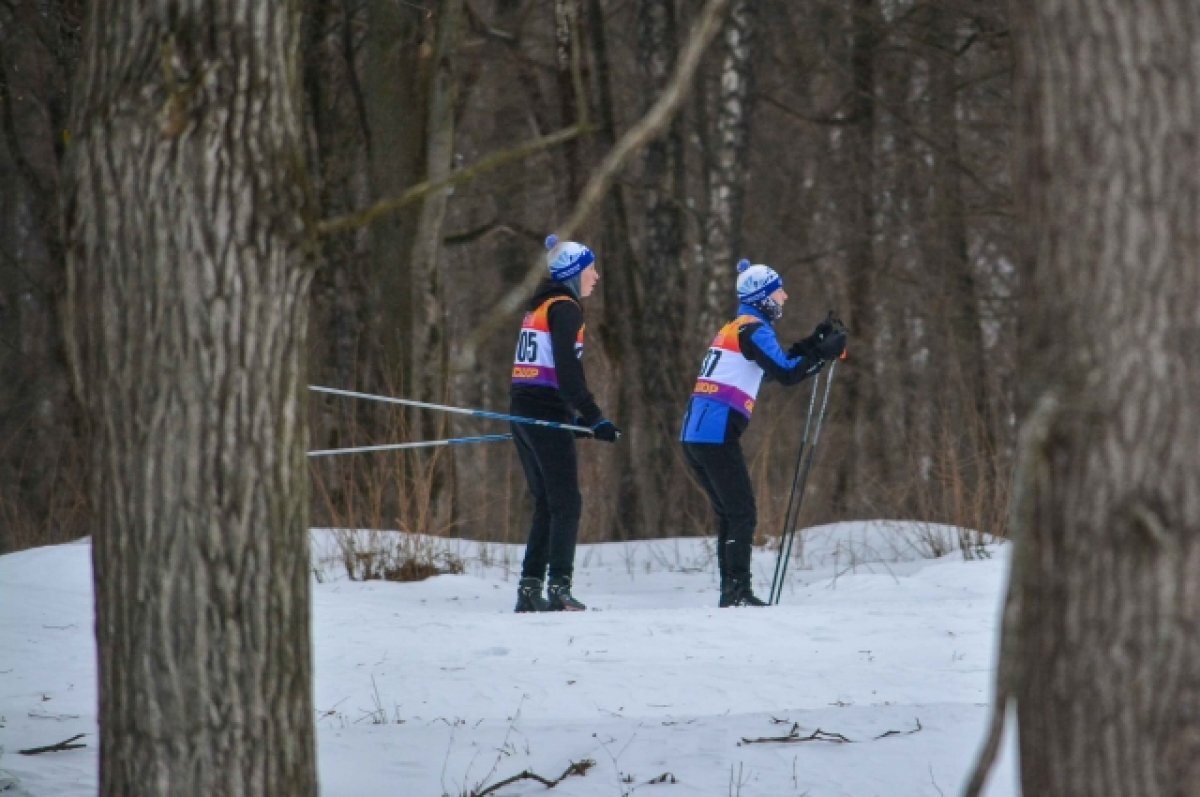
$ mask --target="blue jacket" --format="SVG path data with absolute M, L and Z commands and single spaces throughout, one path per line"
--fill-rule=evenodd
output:
M 818 372 L 823 364 L 820 360 L 789 356 L 781 347 L 773 325 L 762 312 L 751 306 L 743 304 L 738 307 L 737 316 L 753 316 L 758 322 L 746 324 L 737 334 L 742 355 L 764 370 L 764 381 L 774 380 L 786 386 L 793 385 Z M 726 404 L 703 396 L 692 395 L 684 416 L 680 439 L 685 443 L 718 444 L 738 439 L 748 424 L 749 418 L 732 409 Z

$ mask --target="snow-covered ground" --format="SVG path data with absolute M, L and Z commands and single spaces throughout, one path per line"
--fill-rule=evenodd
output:
M 686 539 L 581 546 L 576 559 L 575 594 L 594 610 L 581 614 L 516 615 L 512 612 L 521 547 L 452 542 L 466 572 L 411 583 L 349 581 L 339 563 L 334 533 L 313 532 L 315 685 L 320 780 L 325 797 L 396 795 L 461 797 L 527 770 L 553 780 L 575 762 L 594 761 L 584 774 L 567 777 L 551 792 L 559 797 L 618 797 L 629 794 L 854 797 L 959 794 L 985 729 L 996 655 L 995 639 L 1009 546 L 987 546 L 987 558 L 965 560 L 960 553 L 925 559 L 929 540 L 953 541 L 953 531 L 918 523 L 828 525 L 804 531 L 779 607 L 719 609 L 710 540 Z M 0 556 L 0 794 L 68 797 L 96 794 L 98 738 L 89 543 L 81 542 Z M 1009 738 L 986 792 L 990 797 L 1016 796 L 1015 746 Z M 34 756 L 18 755 L 17 750 L 59 742 L 80 732 L 86 748 Z M 776 552 L 755 550 L 756 592 L 767 594 Z M 526 777 L 490 794 L 500 797 L 547 794 L 546 786 Z M 759 742 L 763 737 L 810 737 L 814 740 Z

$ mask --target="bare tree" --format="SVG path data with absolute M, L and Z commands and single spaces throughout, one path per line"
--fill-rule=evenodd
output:
M 1008 685 L 1014 687 L 1020 735 L 1021 780 L 1024 794 L 1178 796 L 1200 793 L 1200 508 L 1199 414 L 1195 410 L 1200 388 L 1200 239 L 1195 232 L 1200 203 L 1200 150 L 1197 146 L 1200 8 L 1190 0 L 1141 4 L 1036 0 L 1012 5 L 1017 30 L 1018 192 L 1031 233 L 1020 340 L 1022 438 L 1011 523 L 1017 546 L 1011 591 L 1015 624 L 1006 635 L 1002 669 L 1000 713 Z
M 700 257 L 701 299 L 695 332 L 702 338 L 714 333 L 731 302 L 734 265 L 742 254 L 753 257 L 753 253 L 742 252 L 742 221 L 745 205 L 747 175 L 749 171 L 749 143 L 753 113 L 753 67 L 752 46 L 756 17 L 751 0 L 738 0 L 732 6 L 721 35 L 720 62 L 712 100 L 705 106 L 710 107 L 716 134 L 705 138 L 711 141 L 711 152 L 707 153 L 704 171 L 707 197 L 702 251 Z
M 94 551 L 101 733 L 101 792 L 106 795 L 314 794 L 316 790 L 311 684 L 304 405 L 304 378 L 309 200 L 300 112 L 297 3 L 217 0 L 208 3 L 90 3 L 74 109 L 67 190 L 71 314 L 82 360 L 80 386 L 97 439 L 94 461 Z
M 665 444 L 676 436 L 691 375 L 691 359 L 686 357 L 679 311 L 685 305 L 687 268 L 683 257 L 685 195 L 683 125 L 678 116 L 645 147 L 640 185 L 644 207 L 644 250 L 639 260 L 642 307 L 639 333 L 655 345 L 636 347 L 624 366 L 637 368 L 636 386 L 640 387 L 639 427 L 631 437 L 642 487 L 659 500 L 643 502 L 642 528 L 664 528 L 673 507 L 671 488 L 681 471 L 676 447 Z M 651 107 L 668 85 L 679 49 L 679 29 L 672 0 L 641 0 L 637 5 L 638 52 L 639 71 L 643 76 L 643 108 Z
M 431 120 L 430 75 L 434 68 L 435 20 L 412 6 L 387 0 L 365 0 L 366 20 L 362 49 L 362 103 L 366 126 L 369 183 L 373 200 L 395 196 L 424 178 L 429 159 L 428 125 Z M 420 294 L 425 266 L 416 267 L 411 263 L 421 205 L 379 219 L 371 226 L 370 267 L 368 278 L 370 345 L 378 350 L 380 374 L 360 373 L 357 381 L 411 391 L 416 383 L 419 358 L 407 338 L 425 322 Z
M 1001 531 L 1012 433 L 1013 240 L 1008 175 L 1011 94 L 1006 5 L 972 0 L 729 2 L 722 48 L 705 57 L 706 87 L 679 117 L 631 150 L 624 143 L 647 99 L 662 89 L 644 78 L 634 37 L 639 9 L 673 10 L 678 33 L 706 14 L 698 4 L 584 0 L 496 0 L 459 4 L 304 0 L 303 64 L 310 165 L 322 267 L 314 277 L 308 355 L 315 382 L 490 408 L 504 403 L 514 303 L 544 271 L 540 242 L 588 192 L 588 177 L 611 148 L 623 149 L 597 203 L 572 223 L 597 252 L 605 280 L 588 314 L 594 379 L 604 406 L 630 433 L 626 444 L 592 459 L 595 503 L 584 515 L 584 538 L 661 533 L 652 517 L 674 501 L 687 476 L 671 456 L 676 418 L 694 366 L 687 348 L 713 332 L 704 297 L 718 310 L 728 300 L 732 261 L 744 254 L 782 267 L 794 299 L 779 330 L 786 339 L 806 334 L 818 313 L 836 307 L 853 329 L 851 366 L 839 373 L 822 468 L 815 471 L 803 523 L 888 513 Z M 57 157 L 61 157 L 65 77 L 73 60 L 75 0 L 0 5 L 0 133 L 0 533 L 17 546 L 59 541 L 86 530 L 86 507 L 69 481 L 42 476 L 68 470 L 81 438 L 62 339 L 55 332 L 66 249 L 56 242 Z M 414 454 L 324 462 L 315 471 L 322 520 L 388 525 L 489 536 L 507 533 L 474 507 L 517 498 L 504 478 L 474 479 L 489 495 Z M 678 229 L 687 299 L 670 308 L 683 342 L 667 361 L 683 373 L 684 387 L 642 389 L 653 369 L 638 350 L 653 300 L 674 293 L 648 284 L 647 255 L 670 264 L 676 235 L 647 237 L 646 227 Z M 417 437 L 445 418 L 359 402 L 327 400 L 311 405 L 320 447 Z M 772 486 L 787 482 L 798 437 L 794 400 L 765 402 L 747 449 L 760 471 L 764 529 L 774 526 Z M 454 455 L 477 473 L 515 472 L 508 448 Z M 963 435 L 980 411 L 988 403 L 993 416 L 981 435 Z M 457 351 L 468 365 L 447 382 L 442 362 Z M 670 529 L 700 528 L 684 519 Z
M 64 252 L 57 192 L 65 136 L 69 77 L 78 56 L 79 0 L 57 0 L 48 3 L 0 3 L 0 519 L 0 552 L 26 546 L 65 541 L 88 532 L 78 510 L 85 473 L 80 459 L 80 410 L 71 393 L 59 305 L 64 283 Z
M 859 362 L 846 369 L 843 385 L 851 430 L 846 456 L 839 460 L 833 502 L 843 508 L 853 502 L 852 494 L 861 483 L 870 484 L 880 478 L 873 470 L 887 459 L 883 451 L 885 437 L 872 427 L 881 410 L 878 385 L 871 372 L 875 365 L 876 337 L 879 333 L 877 297 L 877 263 L 873 233 L 876 225 L 875 146 L 877 111 L 874 99 L 876 82 L 875 59 L 881 24 L 877 0 L 851 0 L 849 7 L 850 21 L 847 52 L 849 79 L 844 146 L 840 148 L 841 163 L 851 178 L 840 230 L 846 255 L 848 278 L 848 314 L 846 319 L 854 335 L 854 357 Z

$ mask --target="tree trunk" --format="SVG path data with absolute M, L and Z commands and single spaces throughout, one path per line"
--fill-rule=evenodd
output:
M 940 305 L 933 325 L 941 345 L 934 349 L 933 368 L 944 377 L 945 407 L 949 412 L 940 425 L 956 430 L 957 438 L 950 442 L 956 446 L 959 477 L 968 485 L 981 485 L 981 479 L 992 472 L 978 452 L 995 450 L 996 437 L 989 397 L 990 393 L 976 274 L 969 250 L 960 164 L 958 97 L 957 16 L 946 9 L 931 8 L 927 20 L 928 27 L 926 52 L 930 78 L 930 131 L 933 144 L 930 219 L 930 253 L 934 272 L 940 274 Z
M 882 414 L 874 379 L 875 336 L 879 330 L 875 291 L 877 266 L 874 249 L 875 207 L 875 51 L 880 26 L 876 0 L 852 0 L 851 9 L 849 54 L 851 99 L 848 112 L 851 123 L 844 133 L 846 141 L 842 154 L 844 166 L 851 178 L 841 228 L 847 260 L 849 313 L 845 320 L 851 331 L 850 355 L 852 359 L 840 378 L 849 414 L 851 436 L 845 457 L 839 460 L 833 499 L 833 505 L 843 512 L 855 505 L 855 485 L 872 485 L 878 482 L 871 465 L 886 462 L 876 421 Z
M 43 4 L 19 3 L 0 6 L 0 515 L 0 551 L 70 540 L 88 532 L 75 502 L 86 477 L 80 456 L 80 410 L 72 395 L 59 306 L 65 280 L 62 232 L 57 198 L 69 79 L 78 56 L 78 3 L 63 0 Z
M 644 502 L 641 532 L 676 534 L 667 524 L 673 505 L 671 490 L 680 464 L 677 447 L 669 443 L 676 438 L 690 382 L 693 361 L 686 356 L 679 311 L 685 304 L 686 273 L 683 254 L 684 167 L 682 125 L 676 117 L 663 135 L 648 143 L 643 161 L 642 187 L 645 205 L 645 248 L 641 263 L 642 297 L 641 333 L 656 346 L 635 348 L 643 425 L 631 435 L 630 446 L 635 449 L 642 488 L 655 500 Z M 678 28 L 671 0 L 641 0 L 638 5 L 638 62 L 643 81 L 643 109 L 651 107 L 668 84 L 679 51 Z
M 1031 230 L 1034 256 L 1026 266 L 1021 342 L 1023 434 L 1013 521 L 1019 544 L 1014 576 L 1020 606 L 1017 695 L 1023 792 L 1032 795 L 1171 797 L 1200 794 L 1200 461 L 1195 454 L 1200 434 L 1200 268 L 1200 155 L 1195 131 L 1200 128 L 1200 8 L 1191 0 L 1135 4 L 1109 0 L 1026 0 L 1013 5 L 1018 30 L 1018 189 Z
M 442 237 L 449 191 L 444 189 L 433 193 L 420 205 L 407 265 L 414 283 L 416 308 L 415 323 L 406 338 L 410 351 L 412 379 L 406 393 L 422 401 L 441 403 L 449 401 L 448 322 L 446 315 Z M 427 99 L 425 129 L 426 134 L 423 179 L 433 183 L 446 179 L 454 166 L 455 117 L 458 83 L 455 66 L 463 19 L 464 0 L 444 0 L 438 9 L 427 87 L 423 94 Z M 455 486 L 452 467 L 438 465 L 445 459 L 429 452 L 419 452 L 413 459 L 428 480 L 433 516 L 429 519 L 432 527 L 420 531 L 433 531 L 453 522 L 452 513 Z M 448 415 L 424 411 L 415 427 L 423 439 L 436 439 L 446 436 Z
M 581 13 L 578 0 L 554 0 L 555 55 L 555 74 L 560 114 L 560 127 L 567 128 L 580 122 L 580 104 L 589 102 L 587 96 L 579 96 L 576 84 L 576 74 L 583 78 L 584 59 L 581 53 L 580 30 L 579 18 Z M 575 201 L 582 190 L 585 178 L 585 169 L 582 160 L 582 149 L 578 140 L 571 140 L 564 143 L 562 148 L 564 169 L 562 177 L 566 196 Z
M 424 179 L 428 159 L 427 138 L 429 74 L 433 68 L 434 30 L 426 15 L 404 4 L 386 0 L 367 0 L 367 24 L 364 48 L 363 94 L 368 128 L 368 165 L 372 201 L 395 196 Z M 380 374 L 363 374 L 364 381 L 378 378 L 380 391 L 412 392 L 416 377 L 411 334 L 424 321 L 420 309 L 421 276 L 405 255 L 413 249 L 421 204 L 378 220 L 370 227 L 372 268 L 368 276 L 370 297 L 368 327 L 380 355 Z
M 618 369 L 631 368 L 638 355 L 633 326 L 626 319 L 644 317 L 636 279 L 636 255 L 631 249 L 630 213 L 622 191 L 614 190 L 607 193 L 604 204 L 604 223 L 599 225 L 599 251 L 607 254 L 607 267 L 603 262 L 599 265 L 604 275 L 600 284 L 606 306 L 622 310 L 602 317 L 598 326 L 609 358 Z M 617 139 L 616 104 L 610 57 L 601 0 L 588 0 L 588 24 L 596 87 L 597 140 L 601 150 L 611 150 Z M 615 538 L 634 539 L 645 531 L 642 525 L 644 503 L 654 499 L 647 495 L 639 478 L 639 462 L 633 445 L 618 445 L 612 454 L 613 466 L 610 473 L 616 483 L 613 504 Z M 618 383 L 615 405 L 604 408 L 617 423 L 629 425 L 632 418 L 643 410 L 641 390 L 633 379 L 621 379 Z
M 299 19 L 295 3 L 214 0 L 204 3 L 92 3 L 73 117 L 67 196 L 71 317 L 79 341 L 86 405 L 96 433 L 94 557 L 99 664 L 100 778 L 104 795 L 315 794 L 316 787 L 310 659 L 304 354 L 309 272 L 305 269 L 307 197 L 297 59 Z
M 703 233 L 701 280 L 701 303 L 695 331 L 700 339 L 713 336 L 734 305 L 735 263 L 743 254 L 741 235 L 749 161 L 750 124 L 753 107 L 753 62 L 751 50 L 755 17 L 750 0 L 737 0 L 732 6 L 722 33 L 721 63 L 714 102 L 716 134 L 712 140 L 714 149 L 708 156 L 705 170 L 707 194 L 707 211 Z

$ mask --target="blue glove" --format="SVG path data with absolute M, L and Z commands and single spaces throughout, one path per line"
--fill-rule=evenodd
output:
M 616 427 L 612 422 L 606 419 L 602 419 L 591 427 L 593 436 L 596 439 L 611 443 L 615 443 L 621 436 L 621 430 Z

